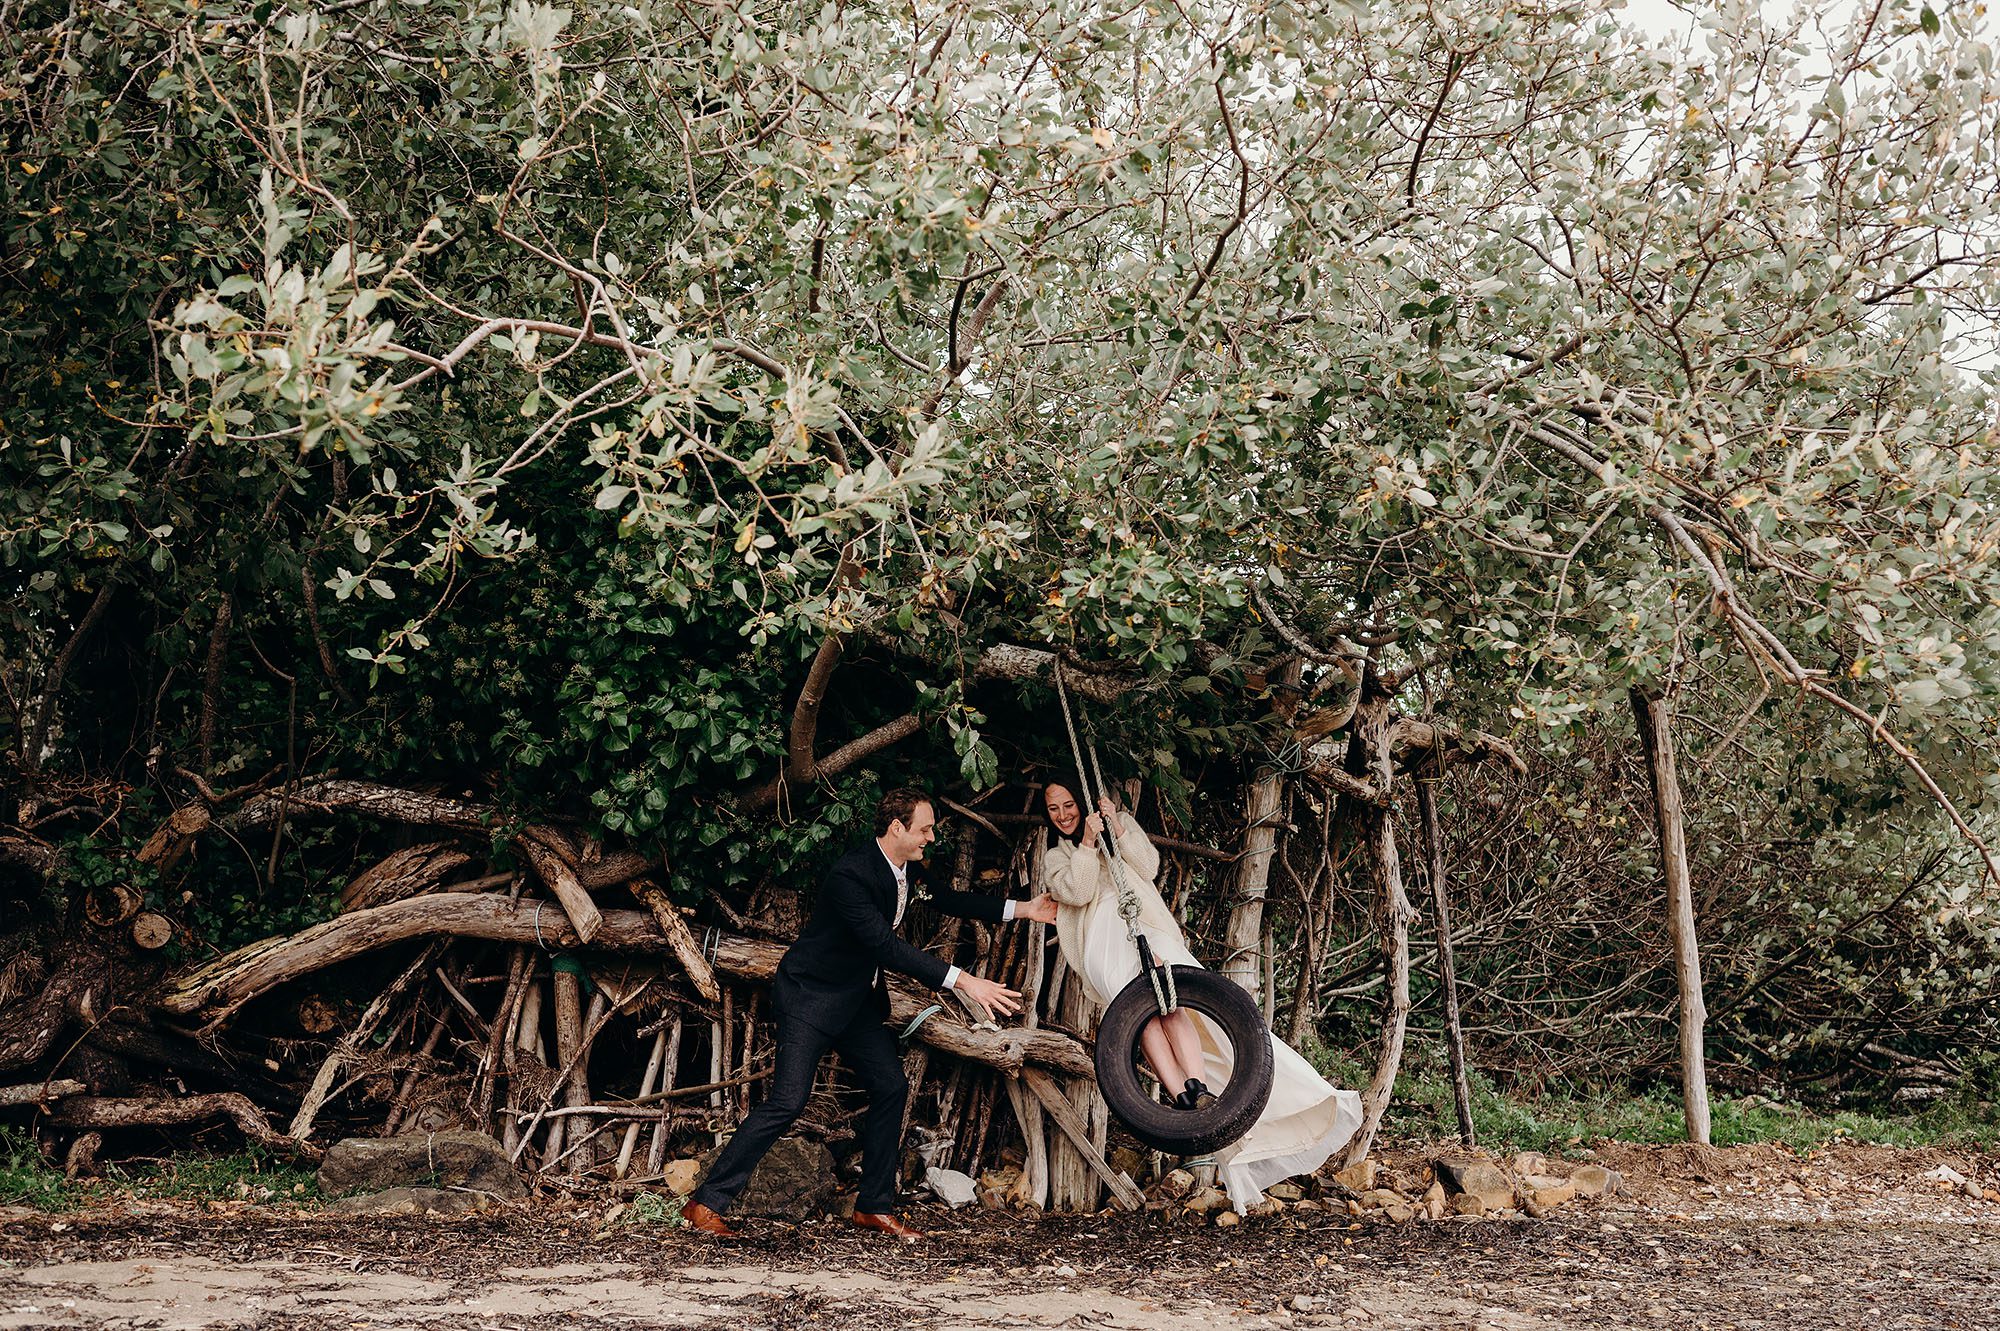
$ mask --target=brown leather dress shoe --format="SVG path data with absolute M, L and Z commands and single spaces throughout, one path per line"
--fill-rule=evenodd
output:
M 739 1232 L 727 1224 L 722 1216 L 705 1205 L 697 1202 L 690 1202 L 682 1209 L 682 1218 L 690 1228 L 721 1238 L 739 1238 Z
M 856 1226 L 878 1230 L 907 1243 L 918 1242 L 926 1237 L 923 1233 L 903 1224 L 892 1213 L 871 1213 L 857 1210 L 851 1219 Z

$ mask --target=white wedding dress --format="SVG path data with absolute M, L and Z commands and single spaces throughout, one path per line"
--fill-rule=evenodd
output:
M 1273 1034 L 1274 1076 L 1270 1100 L 1254 1125 L 1238 1142 L 1214 1152 L 1218 1178 L 1239 1213 L 1259 1201 L 1270 1184 L 1315 1170 L 1353 1137 L 1363 1119 L 1358 1092 L 1334 1088 L 1300 1055 Z M 1139 956 L 1117 908 L 1117 888 L 1108 857 L 1101 848 L 1086 849 L 1058 839 L 1044 858 L 1045 887 L 1059 901 L 1058 936 L 1066 961 L 1083 979 L 1101 1007 L 1139 974 Z M 1142 905 L 1138 922 L 1156 958 L 1173 964 L 1200 966 L 1154 883 L 1159 854 L 1129 815 L 1121 815 L 1126 831 L 1117 838 L 1120 858 Z M 1229 1078 L 1233 1058 L 1220 1032 L 1200 1014 L 1190 1011 L 1202 1040 L 1208 1085 L 1221 1088 Z

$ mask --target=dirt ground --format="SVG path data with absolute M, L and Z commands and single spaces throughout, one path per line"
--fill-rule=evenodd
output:
M 1398 1225 L 1331 1212 L 1282 1213 L 1223 1230 L 1171 1213 L 1040 1218 L 912 1205 L 908 1218 L 933 1232 L 928 1242 L 904 1248 L 831 1219 L 798 1226 L 753 1222 L 747 1239 L 723 1245 L 674 1227 L 602 1225 L 610 1199 L 546 1201 L 501 1214 L 452 1219 L 343 1219 L 281 1206 L 141 1203 L 62 1218 L 15 1211 L 0 1221 L 0 1327 L 392 1329 L 579 1328 L 1037 1328 L 1440 1328 L 1450 1331 L 1652 1327 L 1714 1331 L 2000 1329 L 2000 1204 L 1951 1195 L 1927 1175 L 1942 1162 L 1973 1178 L 2000 1175 L 2000 1158 L 1841 1146 L 1801 1160 L 1779 1146 L 1716 1150 L 1604 1146 L 1596 1158 L 1627 1176 L 1627 1195 L 1565 1207 L 1549 1218 L 1459 1219 Z M 1415 1147 L 1386 1153 L 1389 1168 L 1414 1168 L 1427 1154 Z

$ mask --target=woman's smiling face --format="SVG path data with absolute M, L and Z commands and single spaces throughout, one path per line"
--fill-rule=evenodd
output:
M 1044 788 L 1045 806 L 1049 817 L 1054 826 L 1065 836 L 1073 836 L 1082 818 L 1082 812 L 1073 793 L 1066 787 L 1059 784 L 1051 784 Z

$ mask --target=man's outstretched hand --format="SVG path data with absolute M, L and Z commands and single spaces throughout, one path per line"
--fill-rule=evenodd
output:
M 1057 904 L 1053 897 L 1045 893 L 1027 901 L 1016 901 L 1014 918 L 1018 920 L 1027 920 L 1045 923 L 1055 923 L 1057 916 Z
M 996 1015 L 1009 1016 L 1021 1011 L 1021 993 L 994 981 L 962 972 L 957 979 L 955 987 L 959 993 L 985 1007 Z

